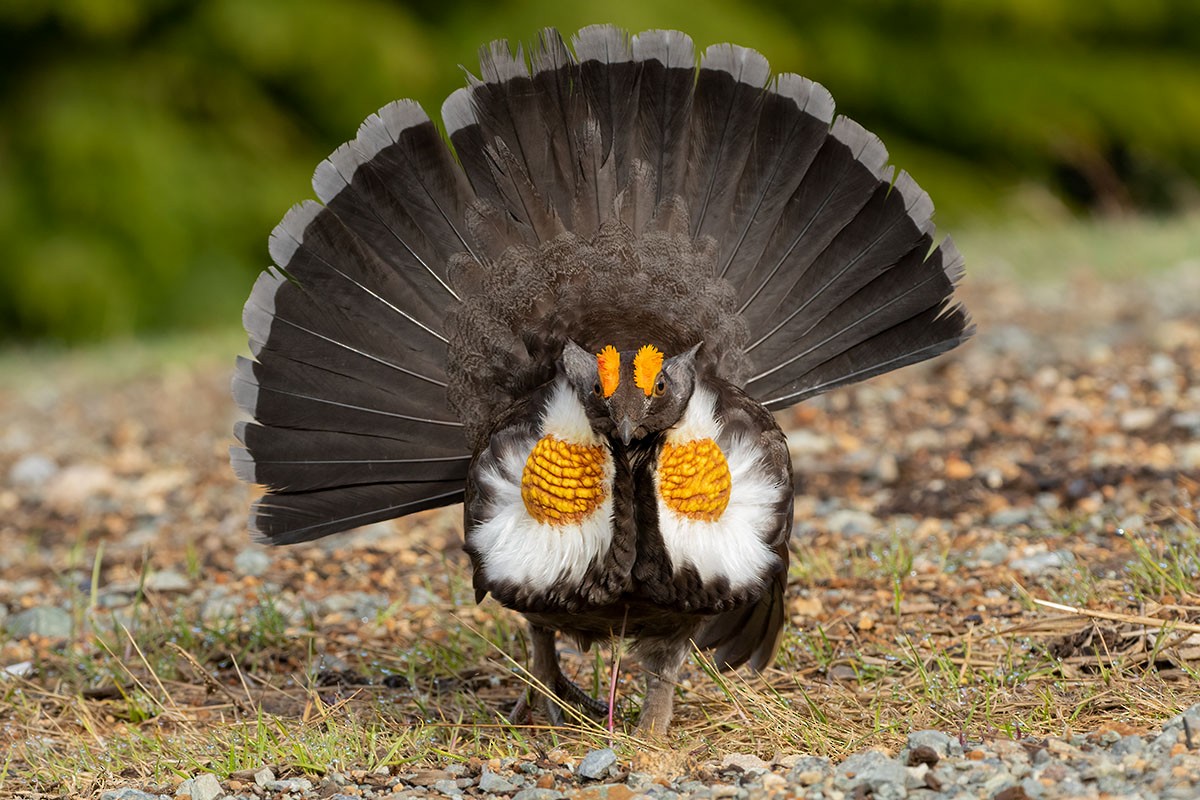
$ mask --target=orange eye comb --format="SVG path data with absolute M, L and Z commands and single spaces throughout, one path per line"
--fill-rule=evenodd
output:
M 608 399 L 616 390 L 619 383 L 620 359 L 619 352 L 611 345 L 607 345 L 597 356 L 598 374 L 603 396 Z
M 652 394 L 655 381 L 662 367 L 664 357 L 662 352 L 652 345 L 647 344 L 640 348 L 634 359 L 634 381 L 636 386 L 644 391 L 648 397 Z

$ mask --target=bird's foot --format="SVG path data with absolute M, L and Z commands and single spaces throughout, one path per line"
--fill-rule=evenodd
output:
M 590 716 L 601 718 L 607 716 L 611 710 L 607 701 L 593 697 L 577 684 L 560 671 L 555 681 L 554 690 L 558 698 L 571 703 Z
M 596 718 L 605 718 L 609 713 L 609 705 L 606 701 L 595 698 L 559 670 L 556 676 L 543 681 L 541 686 L 529 685 L 521 695 L 508 715 L 509 722 L 515 725 L 524 724 L 530 721 L 534 707 L 539 704 L 545 711 L 551 725 L 559 728 L 567 723 L 567 713 L 563 705 L 568 703 L 577 708 L 586 715 Z M 549 693 L 543 692 L 542 686 L 549 689 Z

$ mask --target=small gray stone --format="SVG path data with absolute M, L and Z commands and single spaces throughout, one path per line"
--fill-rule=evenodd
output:
M 277 780 L 268 787 L 271 791 L 280 792 L 307 792 L 312 790 L 313 786 L 312 782 L 304 778 L 290 778 L 286 779 Z
M 509 794 L 516 790 L 516 787 L 509 781 L 493 772 L 485 767 L 482 771 L 478 783 L 478 787 L 480 791 L 488 793 L 503 794 Z
M 25 677 L 33 673 L 33 663 L 30 661 L 23 661 L 0 668 L 0 680 L 11 678 L 20 678 Z
M 23 457 L 12 466 L 9 472 L 9 481 L 14 487 L 31 488 L 37 488 L 48 482 L 58 471 L 58 465 L 48 457 L 38 454 L 31 454 Z
M 98 606 L 105 609 L 122 608 L 129 605 L 133 602 L 133 597 L 123 592 L 107 590 L 100 593 L 98 597 Z
M 1127 736 L 1122 737 L 1111 745 L 1110 750 L 1115 755 L 1123 756 L 1142 752 L 1145 748 L 1146 744 L 1144 739 L 1140 736 L 1131 734 Z
M 990 797 L 1009 787 L 1017 784 L 1016 780 L 1007 770 L 999 769 L 982 783 L 982 791 L 985 796 Z
M 852 755 L 835 769 L 835 786 L 844 791 L 850 791 L 865 785 L 876 798 L 888 797 L 903 798 L 908 795 L 905 786 L 908 775 L 906 768 L 898 761 L 892 759 L 882 752 L 873 750 Z
M 190 795 L 191 800 L 216 800 L 225 794 L 217 777 L 210 773 L 205 773 L 183 781 L 176 791 L 176 796 Z
M 640 791 L 649 786 L 654 785 L 654 776 L 648 773 L 642 772 L 630 771 L 627 776 L 625 782 L 628 787 L 636 791 Z
M 809 785 L 825 778 L 833 773 L 833 765 L 829 759 L 816 756 L 803 756 L 795 760 L 788 776 L 789 782 L 804 785 Z
M 135 789 L 128 788 L 106 791 L 101 794 L 100 800 L 158 800 L 158 795 L 149 794 Z
M 616 761 L 616 754 L 612 749 L 607 748 L 588 752 L 579 763 L 576 769 L 576 774 L 584 779 L 599 780 L 608 776 L 609 769 Z
M 806 455 L 821 455 L 830 451 L 836 444 L 831 437 L 821 435 L 805 429 L 797 429 L 786 433 L 786 439 L 789 452 L 793 458 Z
M 764 772 L 769 771 L 769 765 L 760 758 L 752 754 L 733 753 L 725 755 L 721 763 L 723 767 L 735 767 L 745 772 L 755 771 Z
M 881 529 L 881 525 L 878 519 L 866 512 L 846 509 L 842 509 L 829 514 L 825 522 L 826 528 L 832 533 L 844 535 L 863 534 L 873 533 Z
M 952 743 L 957 744 L 951 737 L 942 732 L 934 730 L 925 730 L 909 733 L 907 739 L 906 746 L 908 753 L 920 747 L 927 747 L 931 749 L 941 757 L 944 758 L 950 755 Z
M 1128 432 L 1136 432 L 1150 428 L 1158 418 L 1158 410 L 1154 408 L 1142 407 L 1127 410 L 1119 416 L 1119 424 L 1122 430 Z
M 1180 447 L 1177 453 L 1177 459 L 1181 468 L 1188 471 L 1200 469 L 1200 442 L 1191 442 Z
M 269 568 L 272 560 L 263 547 L 251 547 L 241 551 L 234 559 L 234 568 L 237 573 L 244 576 L 261 577 Z
M 71 616 L 64 610 L 54 606 L 37 606 L 15 614 L 6 621 L 5 628 L 12 637 L 17 639 L 26 638 L 34 634 L 49 639 L 58 639 L 69 638 L 72 632 L 73 624 Z
M 553 789 L 533 787 L 522 790 L 513 796 L 512 800 L 562 800 L 566 797 L 563 793 Z
M 268 767 L 264 767 L 254 773 L 254 780 L 256 785 L 265 788 L 274 783 L 276 779 L 275 773 Z
M 988 520 L 989 527 L 998 528 L 1007 528 L 1029 523 L 1032 516 L 1032 510 L 1027 508 L 1019 507 L 1010 507 L 998 510 L 989 515 Z
M 1007 559 L 1010 551 L 1008 545 L 999 541 L 994 541 L 986 544 L 977 552 L 977 560 L 981 565 L 994 566 L 1004 563 Z
M 454 780 L 444 780 L 437 780 L 432 786 L 435 790 L 445 795 L 453 797 L 461 797 L 463 793 Z
M 1026 794 L 1032 800 L 1038 800 L 1045 796 L 1045 786 L 1038 780 L 1031 777 L 1027 777 L 1019 784 Z
M 191 590 L 193 582 L 183 574 L 173 570 L 163 570 L 152 574 L 147 578 L 145 584 L 148 589 L 159 592 L 186 592 Z
M 1200 411 L 1190 412 L 1186 411 L 1182 411 L 1172 415 L 1170 420 L 1173 427 L 1181 429 L 1189 429 L 1200 432 Z
M 1067 568 L 1074 564 L 1074 556 L 1069 550 L 1038 553 L 1015 560 L 1009 565 L 1012 569 L 1027 576 L 1037 576 L 1053 570 Z
M 929 764 L 925 763 L 920 763 L 915 766 L 905 767 L 906 773 L 906 780 L 905 785 L 907 789 L 923 789 L 927 788 L 927 775 L 930 770 Z

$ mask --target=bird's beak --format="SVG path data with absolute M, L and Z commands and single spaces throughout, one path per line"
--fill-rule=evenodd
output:
M 627 416 L 622 419 L 618 425 L 618 434 L 624 445 L 628 446 L 633 437 L 634 431 L 636 427 L 630 418 Z

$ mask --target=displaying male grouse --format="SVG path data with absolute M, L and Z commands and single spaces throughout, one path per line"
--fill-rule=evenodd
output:
M 481 53 L 481 76 L 450 96 L 441 110 L 453 153 L 419 105 L 403 99 L 381 109 L 315 171 L 316 201 L 293 207 L 269 239 L 275 267 L 261 274 L 244 309 L 254 359 L 238 362 L 234 396 L 255 421 L 238 427 L 232 459 L 239 476 L 268 490 L 252 511 L 252 528 L 273 544 L 298 542 L 461 500 L 477 598 L 489 593 L 531 622 L 532 674 L 566 701 L 588 699 L 559 671 L 555 630 L 588 645 L 625 632 L 649 677 L 638 730 L 662 734 L 671 719 L 673 685 L 693 640 L 726 668 L 769 665 L 781 638 L 793 491 L 787 442 L 771 414 L 813 395 L 943 353 L 970 335 L 966 313 L 950 299 L 963 265 L 949 238 L 934 248 L 930 199 L 906 173 L 894 174 L 880 140 L 835 110 L 826 89 L 795 74 L 774 76 L 759 53 L 727 44 L 710 47 L 696 64 L 691 39 L 678 31 L 649 31 L 632 37 L 610 26 L 580 30 L 569 48 L 555 31 L 545 31 L 527 57 L 497 42 Z M 549 697 L 544 709 L 557 724 L 563 710 Z

